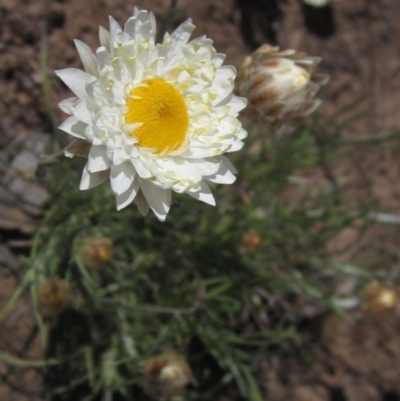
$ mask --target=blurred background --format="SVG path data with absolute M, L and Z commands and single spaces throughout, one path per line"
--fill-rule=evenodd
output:
M 212 338 L 191 328 L 197 315 L 188 318 L 184 328 L 156 314 L 145 323 L 160 328 L 160 333 L 139 331 L 152 340 L 138 351 L 145 358 L 173 347 L 188 356 L 194 375 L 188 399 L 299 401 L 395 401 L 400 399 L 400 306 L 395 298 L 398 292 L 400 201 L 400 2 L 396 0 L 335 0 L 320 8 L 297 0 L 178 0 L 172 10 L 170 0 L 0 0 L 0 307 L 16 296 L 11 311 L 0 323 L 0 397 L 1 401 L 96 399 L 147 399 L 138 386 L 140 379 L 124 385 L 130 391 L 116 395 L 119 384 L 113 381 L 106 398 L 101 389 L 105 382 L 89 376 L 97 367 L 89 367 L 115 339 L 110 338 L 85 353 L 83 367 L 48 367 L 42 357 L 61 357 L 92 341 L 83 337 L 97 325 L 97 312 L 92 315 L 84 308 L 86 294 L 108 285 L 114 278 L 98 279 L 90 290 L 78 275 L 68 278 L 79 294 L 75 305 L 60 319 L 45 323 L 38 318 L 38 306 L 33 306 L 30 297 L 39 287 L 25 286 L 26 274 L 38 260 L 48 262 L 77 249 L 81 237 L 89 234 L 109 236 L 115 245 L 115 266 L 125 272 L 134 256 L 135 268 L 161 266 L 162 255 L 150 254 L 155 246 L 165 251 L 172 244 L 177 252 L 168 261 L 173 271 L 143 278 L 143 282 L 165 280 L 164 285 L 198 294 L 203 285 L 208 296 L 196 295 L 198 301 L 210 299 L 204 310 L 222 307 L 215 328 L 216 343 L 223 341 L 224 329 L 243 337 L 259 329 L 268 339 L 249 350 L 242 344 L 243 359 L 253 374 L 235 376 L 232 366 L 218 359 L 237 348 L 215 350 L 207 342 Z M 86 209 L 92 220 L 81 232 L 75 226 L 61 247 L 54 246 L 55 255 L 47 255 L 53 228 L 68 232 L 67 215 L 97 199 L 101 204 L 104 194 L 64 197 L 50 184 L 52 163 L 43 162 L 42 155 L 56 151 L 57 126 L 67 117 L 55 106 L 71 93 L 54 74 L 54 70 L 82 65 L 72 40 L 78 38 L 95 50 L 98 46 L 98 25 L 108 28 L 109 14 L 123 25 L 135 6 L 155 13 L 158 25 L 170 31 L 190 17 L 196 26 L 194 37 L 205 35 L 213 39 L 216 50 L 226 54 L 226 63 L 239 67 L 245 57 L 265 42 L 323 58 L 318 70 L 332 77 L 322 92 L 323 104 L 306 127 L 260 146 L 266 133 L 242 119 L 249 128 L 248 162 L 235 158 L 240 177 L 235 189 L 219 189 L 217 193 L 222 205 L 216 212 L 203 205 L 183 223 L 175 224 L 183 213 L 189 214 L 190 206 L 182 197 L 166 228 L 151 218 L 148 224 L 135 212 L 129 217 L 144 234 L 132 234 L 133 249 L 121 244 L 127 229 L 117 217 L 110 220 L 113 233 L 101 226 L 101 212 Z M 217 247 L 226 251 L 215 265 L 226 266 L 239 259 L 237 271 L 259 268 L 279 259 L 275 269 L 285 273 L 274 283 L 274 273 L 228 278 L 232 285 L 223 287 L 225 274 L 193 268 L 188 279 L 183 272 L 179 283 L 171 279 L 177 269 L 186 270 L 190 260 L 201 260 L 200 252 L 213 254 Z M 60 388 L 74 384 L 75 369 L 87 372 L 87 384 L 74 394 Z M 181 293 L 171 296 L 171 308 L 186 307 L 188 315 L 198 313 Z M 80 179 L 65 169 L 57 173 L 76 188 Z M 180 336 L 161 336 L 161 328 L 176 326 Z M 257 161 L 270 169 L 255 171 L 251 163 L 260 153 L 265 152 Z M 144 303 L 169 304 L 161 294 L 157 301 L 145 294 Z M 324 214 L 325 206 L 330 212 L 310 224 L 310 212 Z M 44 329 L 53 340 L 46 344 L 40 336 Z M 227 223 L 215 229 L 209 227 L 215 219 Z M 56 384 L 59 391 L 44 393 L 43 388 Z M 172 232 L 171 244 L 159 239 Z M 260 185 L 264 190 L 252 193 L 252 186 Z M 55 206 L 71 208 L 63 215 Z M 240 305 L 232 303 L 237 291 Z M 59 377 L 71 375 L 68 384 Z M 242 359 L 238 356 L 234 363 L 241 367 Z M 380 302 L 382 293 L 391 300 Z M 143 317 L 129 316 L 135 323 Z M 236 286 L 242 280 L 247 289 Z M 78 327 L 70 333 L 65 327 Z M 162 338 L 162 346 L 153 345 Z M 201 370 L 205 365 L 211 374 Z

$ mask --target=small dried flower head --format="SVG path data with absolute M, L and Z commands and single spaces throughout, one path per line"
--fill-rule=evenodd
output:
M 94 237 L 85 239 L 79 251 L 83 262 L 86 267 L 93 269 L 98 270 L 105 266 L 111 259 L 113 255 L 113 245 L 112 241 L 108 238 L 101 236 Z
M 397 299 L 396 293 L 386 285 L 375 280 L 369 283 L 364 289 L 361 294 L 362 303 L 364 310 L 370 313 L 378 313 L 383 312 L 394 307 L 396 303 Z
M 303 53 L 299 53 L 293 50 L 280 51 L 279 47 L 274 47 L 264 44 L 250 55 L 246 57 L 238 73 L 235 86 L 236 94 L 248 98 L 248 105 L 244 112 L 250 120 L 257 121 L 263 119 L 269 122 L 270 128 L 277 128 L 284 123 L 295 125 L 303 123 L 306 116 L 313 112 L 321 104 L 321 100 L 315 98 L 320 86 L 326 84 L 329 79 L 327 75 L 315 73 L 315 67 L 320 63 L 320 58 L 307 56 Z
M 247 251 L 252 251 L 256 250 L 260 246 L 262 242 L 262 238 L 258 232 L 253 230 L 251 230 L 244 233 L 241 238 L 241 247 Z
M 143 389 L 148 396 L 156 398 L 166 398 L 168 399 L 174 396 L 182 394 L 185 387 L 192 379 L 192 372 L 184 357 L 171 350 L 160 355 L 149 359 L 145 362 L 144 369 L 144 373 L 145 379 L 143 385 Z
M 40 283 L 38 290 L 38 303 L 40 312 L 44 317 L 49 318 L 54 318 L 71 305 L 72 298 L 68 282 L 66 280 L 56 277 L 51 279 L 46 280 Z

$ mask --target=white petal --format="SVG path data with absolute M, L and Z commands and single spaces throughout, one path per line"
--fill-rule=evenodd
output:
M 72 98 L 68 98 L 61 101 L 58 105 L 62 111 L 66 113 L 67 114 L 71 114 L 71 110 L 75 103 L 78 98 L 76 97 L 70 97 Z
M 120 195 L 126 191 L 132 183 L 135 177 L 136 172 L 131 162 L 127 162 L 117 165 L 111 165 L 110 181 L 112 190 L 115 195 Z
M 143 25 L 150 24 L 150 28 L 154 29 L 153 30 L 153 34 L 155 34 L 156 25 L 156 21 L 153 13 L 144 10 L 140 10 L 135 16 L 136 16 L 136 18 L 139 22 L 137 31 L 139 31 L 141 26 Z M 150 37 L 146 37 L 143 39 L 150 39 Z M 145 28 L 146 32 L 147 28 Z
M 90 173 L 87 169 L 87 165 L 86 165 L 83 170 L 82 176 L 80 184 L 80 188 L 81 190 L 85 190 L 90 189 L 99 185 L 106 181 L 109 177 L 109 171 L 103 171 L 95 173 Z
M 175 29 L 175 31 L 171 34 L 171 38 L 174 43 L 173 44 L 174 48 L 178 48 L 186 44 L 195 28 L 195 25 L 192 24 L 192 20 L 188 19 Z
M 118 22 L 111 16 L 109 16 L 110 32 L 110 42 L 111 48 L 110 50 L 112 51 L 113 46 L 117 43 L 120 36 L 122 32 L 122 29 Z
M 150 37 L 154 38 L 155 31 L 156 27 L 155 20 L 153 13 L 149 13 L 144 10 L 140 10 L 142 11 L 135 12 L 133 17 L 129 18 L 125 25 L 124 30 L 132 39 L 136 39 L 140 40 L 144 38 L 150 38 Z M 141 30 L 141 26 L 148 24 L 143 30 Z M 146 29 L 149 30 L 146 35 Z M 153 32 L 150 34 L 151 30 Z
M 199 187 L 194 190 L 190 190 L 186 193 L 196 199 L 211 205 L 215 206 L 216 203 L 211 191 L 207 185 L 204 181 L 199 182 Z
M 84 134 L 87 127 L 87 124 L 83 122 L 72 116 L 72 117 L 67 118 L 59 127 L 59 129 L 75 137 L 82 139 L 86 139 Z
M 122 153 L 121 149 L 116 149 L 109 153 L 109 156 L 112 160 L 113 165 L 118 165 L 124 162 L 125 161 L 123 157 L 122 158 Z
M 242 141 L 238 140 L 236 141 L 235 141 L 227 151 L 228 152 L 234 152 L 240 150 L 244 145 L 244 143 Z
M 240 129 L 238 135 L 237 133 L 237 138 L 241 140 L 247 137 L 247 131 L 245 129 L 241 128 Z
M 136 17 L 132 17 L 127 20 L 127 21 L 124 28 L 124 32 L 129 35 L 132 39 L 134 39 L 136 34 L 136 26 L 137 22 Z
M 110 49 L 110 34 L 108 30 L 102 26 L 99 26 L 99 39 L 101 46 L 103 46 L 109 53 Z
M 217 173 L 220 167 L 220 163 L 222 163 L 216 158 L 210 158 L 206 159 L 192 159 L 188 160 L 191 166 L 195 168 L 197 172 L 203 176 L 209 176 L 213 175 Z
M 153 37 L 154 39 L 156 36 L 156 31 L 157 27 L 156 29 L 157 24 L 156 23 L 156 19 L 154 13 L 150 12 L 149 15 L 150 22 L 152 27 Z
M 150 20 L 148 19 L 140 25 L 139 29 L 137 31 L 138 36 L 138 40 L 149 39 L 154 40 L 154 37 L 155 33 L 153 29 L 153 27 Z
M 133 159 L 133 163 L 136 170 L 139 176 L 144 179 L 152 177 L 152 173 L 145 167 L 141 161 L 137 159 Z
M 54 71 L 62 81 L 80 98 L 84 98 L 88 96 L 87 95 L 85 85 L 93 79 L 93 76 L 81 70 L 73 68 L 68 68 L 60 70 Z
M 71 109 L 71 114 L 79 120 L 89 125 L 90 124 L 92 123 L 92 117 L 90 111 L 89 111 L 85 101 L 83 100 L 78 100 Z
M 226 55 L 221 53 L 218 53 L 213 59 L 212 61 L 216 67 L 220 67 L 223 63 L 226 57 Z
M 219 68 L 218 68 L 214 81 L 214 83 L 221 82 L 228 80 L 232 80 L 235 78 L 236 74 L 236 68 L 233 66 L 228 66 L 223 66 Z
M 97 77 L 99 76 L 99 73 L 97 67 L 97 61 L 95 56 L 91 50 L 88 45 L 81 41 L 76 39 L 75 41 L 74 39 L 75 44 L 83 64 L 86 72 Z
M 233 95 L 232 96 L 229 102 L 229 106 L 231 107 L 231 111 L 230 114 L 236 116 L 237 116 L 237 114 L 247 106 L 247 100 L 246 98 Z
M 102 145 L 96 146 L 98 145 L 92 145 L 89 154 L 88 159 L 87 168 L 90 173 L 94 173 L 110 169 L 110 162 L 106 154 L 106 147 Z
M 131 184 L 125 192 L 116 196 L 116 200 L 117 208 L 118 211 L 124 208 L 130 204 L 131 204 L 137 195 L 139 190 L 140 190 L 140 186 L 137 178 L 133 180 Z
M 146 216 L 148 213 L 150 208 L 141 190 L 138 191 L 136 198 L 135 196 L 134 202 L 137 206 L 140 213 L 144 216 Z
M 206 180 L 214 183 L 225 184 L 231 184 L 236 180 L 236 176 L 234 174 L 238 173 L 237 172 L 235 168 L 229 160 L 224 156 L 220 156 L 221 164 L 221 166 L 219 170 L 215 175 L 207 177 L 205 177 Z
M 165 190 L 161 189 L 151 182 L 150 181 L 139 178 L 140 186 L 145 197 L 150 207 L 160 221 L 164 221 L 167 215 L 170 208 L 171 202 L 171 190 L 169 189 Z
M 86 140 L 89 142 L 93 142 L 94 138 L 94 133 L 93 126 L 89 125 L 86 128 L 84 135 Z
M 192 148 L 188 149 L 188 151 L 187 155 L 184 155 L 189 159 L 195 158 L 193 159 L 206 158 L 211 157 L 216 155 L 215 151 L 209 147 L 205 147 L 193 146 Z
M 100 75 L 104 72 L 103 67 L 105 68 L 109 68 L 108 65 L 111 61 L 111 57 L 106 47 L 102 46 L 96 50 L 96 59 L 100 70 Z

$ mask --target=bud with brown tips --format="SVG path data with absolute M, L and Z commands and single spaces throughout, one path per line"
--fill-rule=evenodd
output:
M 364 310 L 370 313 L 378 313 L 383 312 L 392 308 L 395 306 L 397 299 L 396 293 L 386 285 L 376 280 L 372 280 L 363 290 L 361 296 L 362 303 Z
M 101 236 L 95 236 L 97 237 L 88 238 L 84 240 L 79 250 L 80 255 L 85 266 L 94 270 L 98 270 L 105 266 L 112 258 L 113 254 L 113 245 L 112 241 L 108 238 Z
M 54 318 L 56 317 L 71 305 L 72 298 L 69 285 L 66 280 L 56 277 L 46 280 L 42 281 L 39 285 L 38 292 L 38 304 L 39 310 L 42 315 L 47 318 Z
M 168 399 L 174 396 L 182 394 L 186 385 L 192 380 L 192 372 L 184 357 L 172 350 L 151 358 L 146 361 L 143 370 L 145 378 L 143 385 L 143 389 L 148 396 L 156 398 L 166 398 Z
M 251 230 L 244 233 L 241 238 L 240 244 L 243 249 L 247 251 L 253 251 L 260 247 L 260 246 L 262 242 L 262 238 L 260 234 L 256 231 L 255 230 Z
M 235 90 L 238 95 L 247 98 L 248 105 L 244 112 L 251 120 L 257 121 L 261 118 L 269 122 L 270 128 L 277 128 L 284 123 L 296 125 L 304 122 L 305 117 L 314 111 L 321 104 L 321 100 L 315 98 L 320 86 L 326 84 L 329 78 L 327 75 L 315 73 L 315 69 L 321 59 L 317 57 L 309 57 L 304 53 L 297 52 L 293 50 L 284 50 L 264 44 L 250 55 L 246 57 L 238 73 L 235 84 Z

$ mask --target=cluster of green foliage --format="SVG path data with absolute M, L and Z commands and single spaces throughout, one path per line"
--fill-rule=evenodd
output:
M 293 132 L 270 133 L 260 125 L 250 127 L 245 149 L 236 154 L 233 161 L 239 172 L 236 184 L 212 188 L 217 200 L 216 208 L 200 203 L 187 196 L 177 196 L 165 223 L 161 223 L 152 215 L 142 217 L 133 205 L 117 213 L 114 198 L 107 184 L 88 191 L 79 191 L 78 184 L 85 160 L 78 158 L 62 160 L 48 171 L 49 198 L 43 208 L 44 214 L 41 226 L 35 236 L 25 282 L 30 287 L 43 340 L 47 349 L 46 390 L 50 400 L 66 400 L 76 397 L 81 400 L 143 400 L 147 398 L 140 390 L 144 361 L 171 348 L 185 354 L 193 371 L 194 381 L 185 394 L 185 399 L 208 399 L 232 385 L 244 398 L 254 401 L 263 400 L 262 363 L 292 341 L 300 337 L 299 324 L 312 309 L 316 314 L 333 309 L 342 313 L 337 306 L 337 286 L 348 277 L 355 277 L 359 283 L 373 275 L 367 271 L 333 261 L 326 245 L 344 228 L 354 225 L 361 232 L 367 225 L 367 208 L 350 204 L 342 193 L 340 179 L 329 170 L 330 159 L 339 157 L 336 116 L 327 123 L 316 118 L 311 125 L 301 127 Z M 50 323 L 43 320 L 37 298 L 41 281 L 57 277 L 68 280 L 73 298 L 73 304 Z M 99 270 L 90 269 L 83 263 L 80 247 L 85 238 L 101 235 L 113 241 L 113 259 Z M 243 235 L 249 232 L 257 235 L 260 241 L 253 248 L 242 241 Z

